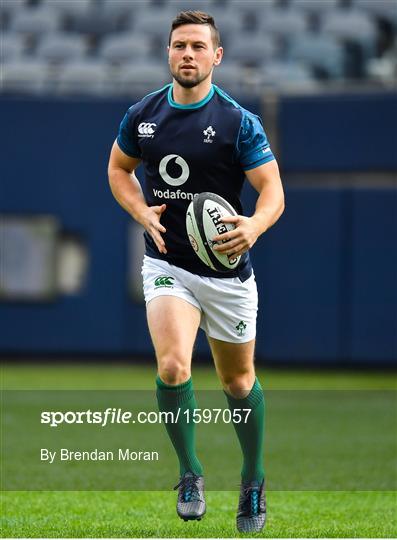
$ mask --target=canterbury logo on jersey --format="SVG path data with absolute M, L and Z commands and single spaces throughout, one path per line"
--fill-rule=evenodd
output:
M 170 276 L 157 276 L 159 277 L 155 278 L 154 284 L 156 288 L 159 287 L 173 287 L 175 278 L 174 278 Z
M 139 124 L 138 129 L 138 137 L 144 137 L 153 138 L 155 130 L 157 126 L 155 123 L 143 122 Z

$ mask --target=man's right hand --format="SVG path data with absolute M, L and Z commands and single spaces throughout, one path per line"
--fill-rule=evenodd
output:
M 150 235 L 154 241 L 160 253 L 166 254 L 167 252 L 164 241 L 160 233 L 165 233 L 166 231 L 165 227 L 160 223 L 160 219 L 162 214 L 166 209 L 166 204 L 163 204 L 159 206 L 154 206 L 148 207 L 143 213 L 140 220 L 141 223 Z
M 119 147 L 117 141 L 115 141 L 112 148 L 108 167 L 109 181 L 112 192 L 119 204 L 137 221 L 143 225 L 143 226 L 153 239 L 160 253 L 166 254 L 167 252 L 164 241 L 161 234 L 166 232 L 165 227 L 161 225 L 160 221 L 162 213 L 166 210 L 166 204 L 148 207 L 145 200 L 140 184 L 135 174 L 135 171 L 141 162 L 140 158 L 136 158 L 126 155 Z

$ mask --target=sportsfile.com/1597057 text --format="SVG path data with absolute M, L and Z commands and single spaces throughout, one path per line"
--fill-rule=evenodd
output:
M 108 408 L 101 411 L 93 411 L 89 409 L 85 411 L 42 411 L 40 418 L 41 424 L 46 424 L 50 427 L 57 427 L 62 424 L 96 424 L 102 427 L 114 424 L 156 424 L 169 423 L 174 424 L 183 419 L 188 423 L 237 423 L 247 423 L 251 409 L 234 409 L 234 410 L 218 408 L 205 408 L 185 409 L 179 408 L 175 411 L 140 411 L 135 413 L 117 408 Z

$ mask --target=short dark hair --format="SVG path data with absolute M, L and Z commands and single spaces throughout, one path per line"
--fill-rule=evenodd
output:
M 217 28 L 213 17 L 207 13 L 200 11 L 181 11 L 172 22 L 171 29 L 169 36 L 169 45 L 171 44 L 171 40 L 172 32 L 177 28 L 184 25 L 189 24 L 197 24 L 206 25 L 210 26 L 213 44 L 215 49 L 219 47 L 221 43 L 220 40 L 220 36 L 218 28 Z

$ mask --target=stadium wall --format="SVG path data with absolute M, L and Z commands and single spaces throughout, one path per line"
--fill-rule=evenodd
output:
M 395 187 L 363 187 L 295 186 L 289 179 L 289 174 L 352 171 L 391 172 L 397 168 L 397 155 L 392 150 L 397 135 L 393 119 L 397 98 L 386 95 L 319 98 L 285 97 L 279 101 L 279 148 L 286 193 L 286 211 L 279 223 L 262 238 L 252 253 L 260 295 L 257 358 L 280 362 L 392 364 L 397 362 L 397 192 Z M 36 353 L 148 355 L 151 351 L 143 304 L 134 301 L 129 294 L 127 239 L 130 220 L 113 199 L 109 190 L 106 173 L 109 150 L 116 135 L 119 122 L 130 103 L 111 101 L 79 101 L 2 99 L 0 105 L 3 129 L 2 144 L 3 154 L 0 211 L 3 215 L 55 215 L 64 231 L 82 237 L 90 254 L 86 285 L 78 295 L 62 295 L 49 302 L 0 302 L 0 354 Z M 246 209 L 253 207 L 255 195 L 250 187 L 243 192 Z M 202 335 L 198 342 L 198 353 L 207 352 L 205 341 Z M 261 103 L 244 103 L 247 107 L 260 113 Z

